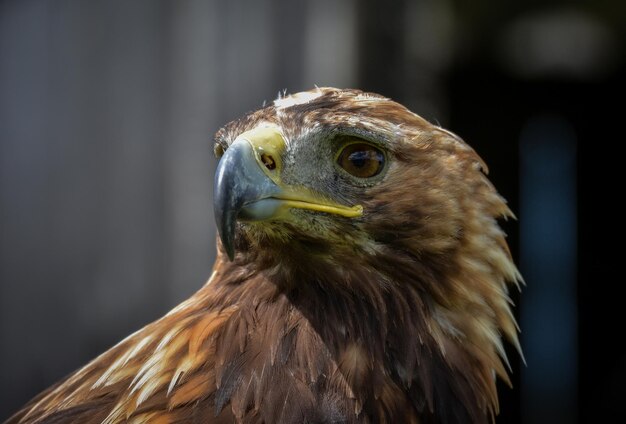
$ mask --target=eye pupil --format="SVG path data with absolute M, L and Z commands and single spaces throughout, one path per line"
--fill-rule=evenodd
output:
M 352 175 L 361 178 L 369 178 L 378 175 L 382 170 L 384 166 L 385 158 L 384 154 L 377 148 L 372 145 L 365 143 L 354 143 L 346 145 L 338 156 L 338 164 L 346 171 Z
M 366 165 L 369 158 L 368 152 L 360 151 L 356 151 L 358 152 L 351 153 L 348 158 L 352 164 L 353 165 L 358 168 L 362 168 Z

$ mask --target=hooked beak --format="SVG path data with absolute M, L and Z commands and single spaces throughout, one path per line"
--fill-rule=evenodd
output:
M 274 219 L 285 216 L 290 208 L 296 208 L 328 213 L 352 218 L 361 216 L 363 208 L 359 205 L 350 207 L 336 203 L 307 188 L 287 186 L 281 183 L 282 157 L 285 147 L 285 140 L 277 126 L 268 124 L 243 133 L 226 150 L 217 166 L 214 188 L 214 210 L 219 236 L 230 260 L 234 259 L 234 243 L 236 222 L 238 219 L 246 221 L 258 221 Z

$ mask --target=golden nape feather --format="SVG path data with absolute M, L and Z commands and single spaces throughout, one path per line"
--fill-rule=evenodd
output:
M 399 104 L 375 94 L 330 88 L 320 88 L 277 99 L 270 105 L 226 125 L 216 135 L 214 148 L 219 160 L 215 178 L 214 208 L 218 232 L 218 254 L 211 279 L 193 296 L 160 319 L 142 329 L 40 395 L 11 417 L 6 423 L 300 423 L 304 422 L 389 423 L 487 423 L 498 413 L 497 377 L 509 383 L 502 337 L 519 349 L 517 327 L 510 307 L 509 288 L 521 280 L 496 219 L 513 216 L 484 174 L 486 167 L 474 151 L 457 136 L 422 119 Z

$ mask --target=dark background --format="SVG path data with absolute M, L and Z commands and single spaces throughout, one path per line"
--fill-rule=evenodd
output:
M 215 162 L 211 153 L 211 136 L 222 124 L 275 98 L 280 89 L 295 92 L 317 85 L 360 88 L 385 94 L 465 138 L 490 165 L 490 177 L 520 220 L 503 223 L 527 284 L 521 296 L 513 292 L 527 366 L 511 350 L 514 390 L 502 386 L 500 423 L 613 422 L 624 418 L 626 364 L 621 313 L 624 303 L 618 294 L 623 284 L 623 209 L 616 204 L 623 195 L 622 161 L 626 43 L 626 2 L 618 1 L 364 1 L 351 0 L 169 1 L 0 1 L 0 420 L 6 417 L 32 396 L 143 325 L 158 317 L 199 288 L 209 275 L 215 253 L 211 198 Z

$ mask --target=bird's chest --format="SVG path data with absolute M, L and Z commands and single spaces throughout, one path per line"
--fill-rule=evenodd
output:
M 372 350 L 361 337 L 356 337 L 339 321 L 328 324 L 335 330 L 331 333 L 321 333 L 310 321 L 289 307 L 281 313 L 258 310 L 253 318 L 227 324 L 216 345 L 216 384 L 215 403 L 216 411 L 228 409 L 243 422 L 260 418 L 265 422 L 413 422 L 416 417 L 416 410 L 409 394 L 394 378 L 398 373 L 390 368 L 383 347 Z

